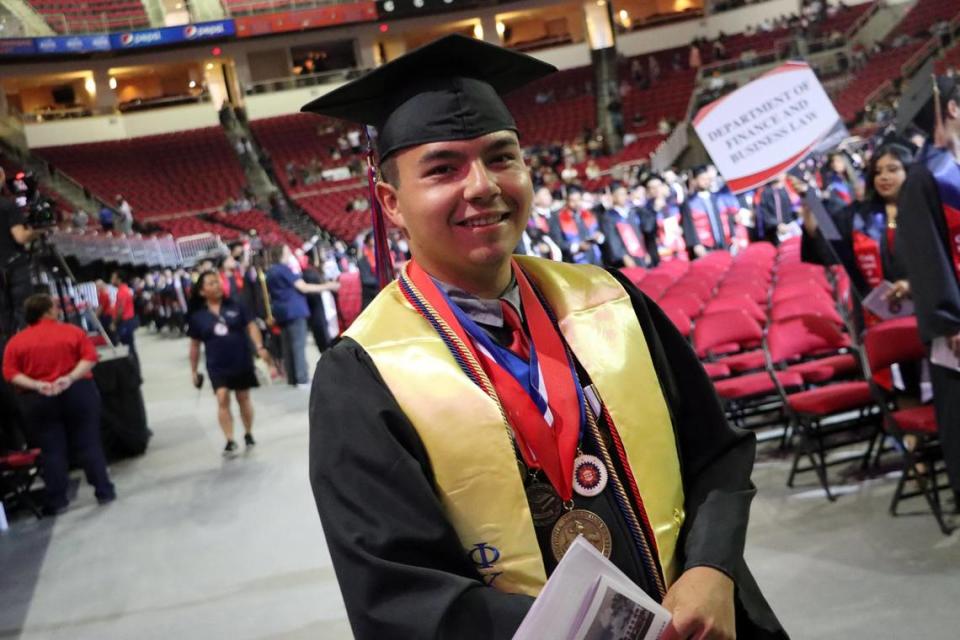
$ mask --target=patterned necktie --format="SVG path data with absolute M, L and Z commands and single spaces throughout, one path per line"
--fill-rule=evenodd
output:
M 512 338 L 508 348 L 518 356 L 525 360 L 529 361 L 530 356 L 528 339 L 522 325 L 522 321 L 518 313 L 510 303 L 501 299 L 500 304 L 504 322 L 504 327 L 510 330 Z

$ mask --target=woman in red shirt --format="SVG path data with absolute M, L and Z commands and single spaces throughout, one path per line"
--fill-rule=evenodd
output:
M 3 377 L 21 392 L 20 398 L 26 423 L 30 426 L 30 436 L 42 449 L 42 473 L 46 490 L 46 511 L 53 515 L 67 508 L 68 469 L 69 455 L 71 451 L 81 464 L 100 504 L 105 504 L 115 499 L 115 490 L 108 473 L 100 436 L 100 396 L 91 373 L 98 359 L 96 350 L 84 331 L 78 327 L 58 321 L 58 312 L 51 297 L 46 294 L 34 294 L 27 299 L 24 306 L 28 327 L 11 338 L 6 347 L 3 360 Z

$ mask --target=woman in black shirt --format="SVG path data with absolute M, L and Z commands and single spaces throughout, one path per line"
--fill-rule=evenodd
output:
M 248 448 L 256 444 L 252 434 L 254 412 L 249 393 L 250 389 L 258 385 L 253 362 L 254 352 L 270 364 L 270 355 L 264 347 L 262 334 L 244 306 L 224 296 L 219 274 L 213 271 L 206 271 L 198 278 L 191 304 L 188 334 L 191 339 L 190 350 L 190 361 L 193 383 L 199 388 L 203 382 L 197 371 L 201 342 L 206 354 L 207 373 L 217 398 L 219 422 L 227 441 L 224 451 L 225 456 L 234 456 L 238 448 L 233 438 L 233 419 L 230 406 L 230 391 L 235 393 L 245 431 L 245 443 Z

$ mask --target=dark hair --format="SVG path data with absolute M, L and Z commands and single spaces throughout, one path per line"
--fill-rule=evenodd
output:
M 204 281 L 209 275 L 219 279 L 219 273 L 213 270 L 206 270 L 201 272 L 194 286 L 191 291 L 191 295 L 188 305 L 188 312 L 191 314 L 204 308 L 207 303 L 202 296 L 202 292 Z
M 44 293 L 30 295 L 24 302 L 24 310 L 25 320 L 28 325 L 34 325 L 53 308 L 54 304 L 52 297 L 48 294 Z
M 397 165 L 395 156 L 389 156 L 380 162 L 379 165 L 380 176 L 384 182 L 395 188 L 399 188 L 399 171 Z
M 883 199 L 876 191 L 874 184 L 874 180 L 877 173 L 877 165 L 880 159 L 885 156 L 891 156 L 901 163 L 905 171 L 913 161 L 913 153 L 906 147 L 897 143 L 888 143 L 879 147 L 872 156 L 867 169 L 866 180 L 866 191 L 869 202 L 871 206 L 881 206 L 883 203 Z
M 267 254 L 268 259 L 271 264 L 276 264 L 281 262 L 283 254 L 283 244 L 273 245 L 274 246 L 269 247 Z

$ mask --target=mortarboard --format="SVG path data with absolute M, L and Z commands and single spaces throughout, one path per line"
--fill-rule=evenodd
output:
M 471 139 L 500 130 L 517 130 L 515 122 L 500 96 L 556 71 L 556 67 L 529 56 L 478 40 L 454 34 L 439 39 L 391 61 L 305 105 L 302 110 L 375 127 L 377 131 L 377 152 L 381 161 L 394 152 L 409 147 L 430 142 Z
M 904 132 L 911 124 L 915 124 L 929 136 L 933 134 L 936 123 L 936 106 L 934 102 L 934 77 L 939 91 L 940 101 L 940 112 L 943 113 L 957 86 L 957 79 L 944 76 L 934 76 L 932 58 L 916 75 L 904 90 L 898 107 L 897 120 L 897 132 Z

